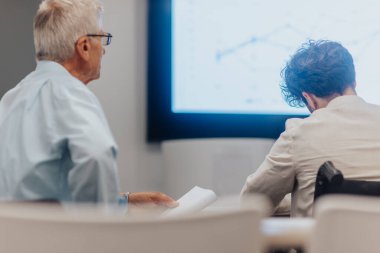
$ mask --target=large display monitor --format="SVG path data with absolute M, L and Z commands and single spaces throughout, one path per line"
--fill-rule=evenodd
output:
M 380 16 L 377 11 L 380 7 L 380 2 L 373 0 L 356 1 L 302 0 L 237 0 L 149 0 L 149 19 L 148 114 L 148 141 L 182 138 L 211 137 L 254 137 L 277 138 L 284 129 L 285 120 L 291 117 L 303 117 L 308 115 L 306 108 L 293 108 L 284 103 L 279 86 L 281 81 L 280 73 L 286 62 L 301 44 L 310 39 L 325 39 L 339 41 L 353 54 L 356 65 L 358 85 L 357 92 L 369 102 L 380 103 L 380 74 L 378 61 L 380 54 Z

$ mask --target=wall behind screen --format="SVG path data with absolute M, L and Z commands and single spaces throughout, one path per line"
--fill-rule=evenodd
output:
M 27 74 L 35 68 L 35 63 L 33 39 L 33 18 L 40 2 L 39 0 L 1 0 L 0 9 L 0 29 L 1 33 L 0 54 L 0 98 L 8 90 L 13 87 Z

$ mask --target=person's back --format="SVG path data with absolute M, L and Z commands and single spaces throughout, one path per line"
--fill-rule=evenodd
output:
M 97 0 L 42 0 L 34 20 L 34 40 L 37 63 L 36 69 L 3 97 L 0 104 L 0 201 L 43 201 L 47 200 L 54 201 L 90 202 L 124 206 L 128 203 L 139 205 L 144 204 L 165 207 L 176 207 L 178 203 L 163 193 L 157 192 L 119 192 L 118 172 L 116 162 L 117 148 L 99 102 L 86 86 L 100 77 L 101 62 L 106 46 L 110 45 L 112 35 L 103 31 L 102 23 L 103 5 Z
M 36 70 L 29 75 L 3 97 L 0 103 L 0 162 L 0 200 L 25 200 L 54 199 L 60 201 L 69 201 L 74 200 L 115 202 L 118 191 L 116 165 L 113 173 L 106 172 L 116 158 L 116 146 L 100 106 L 95 96 L 78 80 L 74 78 L 59 64 L 47 61 L 40 61 Z M 77 182 L 91 181 L 90 177 L 95 175 L 101 176 L 104 183 L 108 183 L 107 191 L 99 188 L 96 194 L 76 189 Z M 87 160 L 86 163 L 105 161 L 105 169 L 100 166 L 79 166 L 80 173 L 76 172 L 75 165 L 81 162 L 74 155 L 77 151 L 82 153 L 80 159 Z M 103 149 L 109 149 L 109 157 Z M 87 135 L 78 138 L 83 132 Z M 84 170 L 97 170 L 97 172 Z
M 344 174 L 346 178 L 365 180 L 380 180 L 380 169 L 378 165 L 380 161 L 380 136 L 377 132 L 380 121 L 380 107 L 369 104 L 356 95 L 355 69 L 351 54 L 340 43 L 329 41 L 310 41 L 302 46 L 291 58 L 281 73 L 283 78 L 282 91 L 287 102 L 292 106 L 307 107 L 312 114 L 304 119 L 291 119 L 287 121 L 285 130 L 276 142 L 256 173 L 249 176 L 242 190 L 242 195 L 256 192 L 268 195 L 276 207 L 287 193 L 292 193 L 291 216 L 311 216 L 316 176 L 319 167 L 326 161 L 332 161 Z
M 0 180 L 0 200 L 44 200 L 117 203 L 119 195 L 116 160 L 117 149 L 103 112 L 96 98 L 85 85 L 100 77 L 100 62 L 105 51 L 103 46 L 109 45 L 111 35 L 103 32 L 102 23 L 103 6 L 96 0 L 43 0 L 34 19 L 34 40 L 37 62 L 37 68 L 3 97 L 0 103 Z
M 303 120 L 289 120 L 286 134 L 292 141 L 288 143 L 294 156 L 292 156 L 296 183 L 293 192 L 292 200 L 294 203 L 292 207 L 292 215 L 309 216 L 312 214 L 312 208 L 316 175 L 319 168 L 325 161 L 332 161 L 342 172 L 346 178 L 359 180 L 380 181 L 380 136 L 378 133 L 378 127 L 380 124 L 380 106 L 368 104 L 364 100 L 357 96 L 339 96 L 331 101 L 326 107 L 315 111 L 311 116 Z M 301 201 L 302 205 L 298 205 Z

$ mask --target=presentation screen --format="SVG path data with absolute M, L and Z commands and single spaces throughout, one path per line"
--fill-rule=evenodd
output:
M 255 137 L 276 138 L 283 130 L 286 119 L 293 117 L 304 117 L 308 115 L 307 108 L 291 108 L 283 99 L 279 85 L 281 81 L 280 73 L 292 54 L 307 40 L 333 40 L 342 43 L 353 55 L 357 73 L 357 93 L 369 102 L 380 104 L 380 74 L 378 60 L 380 53 L 380 17 L 378 13 L 380 2 L 373 0 L 356 1 L 298 0 L 237 0 L 151 0 L 149 8 L 149 72 L 148 115 L 148 139 L 153 140 L 200 137 Z

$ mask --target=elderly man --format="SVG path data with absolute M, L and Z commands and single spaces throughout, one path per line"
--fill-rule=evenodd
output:
M 117 147 L 110 130 L 105 116 L 97 99 L 86 86 L 91 81 L 99 78 L 102 57 L 105 52 L 104 46 L 110 45 L 112 35 L 104 31 L 102 25 L 102 5 L 96 0 L 45 0 L 40 5 L 34 21 L 34 38 L 37 61 L 36 70 L 23 79 L 17 86 L 4 95 L 0 103 L 0 176 L 0 200 L 51 200 L 75 202 L 116 203 L 120 199 L 116 161 Z M 151 203 L 163 206 L 173 207 L 178 204 L 163 193 L 139 192 L 141 193 L 121 194 L 121 200 L 131 203 Z
M 378 130 L 380 123 L 380 106 L 367 103 L 361 98 L 357 96 L 355 90 L 356 84 L 354 63 L 351 55 L 341 44 L 330 41 L 311 41 L 300 48 L 287 64 L 282 73 L 283 80 L 282 91 L 288 103 L 294 106 L 307 106 L 311 113 L 309 117 L 302 119 L 291 119 L 286 122 L 286 129 L 281 135 L 257 171 L 248 177 L 242 191 L 242 195 L 254 192 L 263 193 L 269 196 L 276 207 L 287 193 L 292 193 L 291 216 L 312 216 L 312 207 L 316 175 L 321 164 L 328 160 L 333 162 L 343 173 L 348 179 L 373 180 L 380 180 L 380 135 Z

